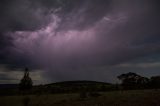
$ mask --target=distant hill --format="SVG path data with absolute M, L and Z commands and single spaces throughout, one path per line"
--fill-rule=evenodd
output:
M 89 91 L 102 91 L 115 89 L 112 87 L 115 85 L 108 83 L 104 82 L 92 81 L 88 81 L 84 80 L 82 81 L 66 81 L 53 83 L 44 85 L 39 85 L 34 87 L 34 90 L 38 92 L 56 93 L 67 93 L 74 92 Z
M 47 86 L 83 86 L 96 85 L 113 85 L 110 83 L 103 82 L 93 81 L 82 80 L 78 81 L 68 81 L 58 82 L 44 85 Z
M 31 95 L 32 94 L 47 94 L 64 93 L 69 93 L 84 92 L 84 91 L 88 92 L 103 91 L 109 91 L 117 89 L 115 85 L 113 84 L 108 83 L 104 82 L 92 81 L 88 81 L 82 80 L 84 81 L 67 81 L 52 83 L 51 84 L 39 85 L 33 86 L 33 88 L 29 91 Z M 0 95 L 13 95 L 20 94 L 19 90 L 18 89 L 18 84 L 0 84 Z M 13 89 L 14 88 L 16 89 Z

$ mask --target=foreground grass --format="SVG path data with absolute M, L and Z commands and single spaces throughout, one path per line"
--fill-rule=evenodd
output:
M 160 106 L 160 90 L 135 90 L 133 91 L 122 91 L 104 92 L 100 94 L 103 94 L 99 97 L 89 97 L 84 99 L 80 98 L 78 93 L 76 94 L 61 94 L 43 95 L 37 95 L 19 96 L 0 96 L 0 106 Z M 25 104 L 25 101 L 27 97 L 28 104 Z

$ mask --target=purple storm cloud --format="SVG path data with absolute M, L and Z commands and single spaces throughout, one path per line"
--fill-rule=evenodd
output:
M 79 0 L 75 1 L 71 0 L 66 1 L 62 0 L 53 0 L 55 1 L 47 0 L 37 0 L 33 1 L 29 0 L 19 1 L 21 0 L 16 0 L 12 3 L 2 2 L 6 5 L 1 7 L 2 16 L 0 21 L 2 24 L 0 25 L 1 37 L 0 44 L 4 46 L 0 46 L 1 51 L 0 52 L 1 64 L 6 64 L 10 67 L 15 66 L 16 68 L 21 68 L 27 66 L 34 70 L 38 69 L 43 70 L 43 77 L 51 81 L 74 80 L 80 80 L 78 79 L 86 80 L 115 81 L 114 77 L 127 69 L 134 70 L 135 67 L 142 74 L 144 74 L 144 69 L 142 69 L 141 64 L 145 67 L 144 59 L 149 60 L 151 56 L 160 52 L 160 29 L 160 15 L 158 9 L 157 1 L 150 1 L 144 0 L 140 1 L 136 0 L 135 1 L 125 0 L 120 1 L 110 0 Z M 148 64 L 156 64 L 156 69 L 159 63 L 155 58 L 154 63 L 145 63 Z M 133 64 L 135 60 L 137 64 Z M 158 72 L 156 70 L 153 74 Z M 5 9 L 7 7 L 10 9 Z

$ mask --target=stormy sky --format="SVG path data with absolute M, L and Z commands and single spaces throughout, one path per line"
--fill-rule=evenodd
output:
M 30 73 L 34 83 L 39 84 L 70 80 L 90 80 L 108 82 L 116 83 L 117 81 L 116 76 L 122 73 L 129 72 L 135 72 L 143 76 L 147 76 L 148 77 L 156 75 L 160 75 L 160 4 L 159 0 L 1 0 L 0 3 L 0 83 L 18 83 L 23 76 L 24 68 L 27 67 L 30 69 Z

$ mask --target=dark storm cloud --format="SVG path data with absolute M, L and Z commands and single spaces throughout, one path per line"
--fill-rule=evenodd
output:
M 20 1 L 22 0 L 17 0 L 11 1 L 4 0 L 0 1 L 0 9 L 1 17 L 0 19 L 1 25 L 0 27 L 1 31 L 5 31 L 12 30 L 10 31 L 23 30 L 35 30 L 40 28 L 47 24 L 47 17 L 50 13 L 55 12 L 53 13 L 59 12 L 59 15 L 63 16 L 64 22 L 70 22 L 72 19 L 69 18 L 77 18 L 78 21 L 78 17 L 71 17 L 70 15 L 77 12 L 77 11 L 82 10 L 79 8 L 84 8 L 82 7 L 87 6 L 89 7 L 83 11 L 78 15 L 83 15 L 84 18 L 88 19 L 89 24 L 90 23 L 93 23 L 104 15 L 104 12 L 106 12 L 106 7 L 107 9 L 109 4 L 108 0 L 100 0 L 102 1 L 96 0 L 87 0 L 89 1 L 81 0 L 76 1 L 74 0 L 66 0 L 68 1 L 60 0 L 36 0 L 32 1 L 30 0 L 26 0 Z M 83 24 L 85 23 L 83 22 L 82 22 Z M 77 23 L 80 24 L 82 23 Z
M 24 56 L 11 57 L 14 56 L 11 54 L 13 54 L 11 50 L 14 46 L 12 42 L 13 39 L 5 33 L 12 31 L 11 32 L 23 30 L 35 30 L 40 28 L 47 23 L 45 13 L 46 15 L 45 10 L 44 10 L 37 5 L 36 4 L 34 5 L 31 1 L 27 0 L 22 0 L 24 1 L 19 0 L 15 0 L 11 1 L 7 0 L 1 0 L 0 3 L 0 23 L 0 50 L 1 48 L 0 55 L 1 63 L 9 63 L 16 66 L 18 64 L 22 64 L 22 66 L 25 65 L 25 61 L 28 61 Z M 28 64 L 30 62 L 26 63 Z
M 64 14 L 63 15 L 62 24 L 61 22 L 60 29 L 73 29 L 75 28 L 79 30 L 82 30 L 92 26 L 98 21 L 102 19 L 101 18 L 105 16 L 109 9 L 111 4 L 111 1 L 107 0 L 86 0 L 88 1 L 82 0 L 81 3 L 76 1 L 75 0 L 75 4 L 71 5 L 69 5 L 69 6 L 73 7 L 73 6 L 75 7 L 70 10 L 68 14 L 68 12 Z M 76 21 L 72 23 L 71 23 L 72 21 Z M 67 6 L 65 7 L 68 7 L 68 4 Z
M 58 30 L 63 29 L 61 30 L 68 29 L 74 29 L 72 28 L 80 29 L 84 29 L 93 24 L 104 16 L 107 10 L 109 3 L 107 0 L 100 0 L 102 1 L 96 0 L 92 1 L 90 0 L 86 1 L 84 0 L 78 1 L 70 0 L 66 1 L 62 0 L 34 0 L 36 1 L 26 0 L 22 1 L 20 0 L 16 0 L 12 1 L 2 0 L 0 4 L 1 4 L 0 13 L 1 13 L 0 20 L 1 25 L 0 26 L 1 38 L 0 42 L 1 46 L 1 58 L 8 58 L 3 60 L 7 62 L 9 58 L 11 60 L 9 60 L 13 65 L 12 60 L 13 60 L 13 62 L 22 64 L 23 65 L 27 63 L 24 61 L 28 61 L 25 56 L 20 56 L 20 55 L 16 57 L 17 59 L 12 59 L 12 51 L 10 51 L 14 46 L 12 43 L 12 38 L 4 33 L 8 32 L 11 31 L 11 32 L 18 31 L 31 31 L 36 30 L 42 28 L 47 25 L 50 21 L 50 14 L 55 13 L 59 15 L 62 19 L 62 23 L 61 21 L 59 28 L 58 26 Z M 81 17 L 88 21 L 79 20 L 79 17 Z M 73 19 L 74 21 L 75 22 L 71 23 L 70 23 Z M 8 55 L 4 57 L 7 53 Z M 23 64 L 22 62 L 18 61 L 23 61 Z
M 127 0 L 123 0 L 119 1 L 115 0 L 22 0 L 16 0 L 12 1 L 2 0 L 0 2 L 0 48 L 0 63 L 4 63 L 9 65 L 9 67 L 23 67 L 28 66 L 35 69 L 40 68 L 46 70 L 46 76 L 57 81 L 60 80 L 85 79 L 89 79 L 98 80 L 96 76 L 99 73 L 99 76 L 109 74 L 108 68 L 99 69 L 98 67 L 111 67 L 143 57 L 160 53 L 160 18 L 159 9 L 160 2 L 157 0 L 133 0 L 135 1 Z M 94 72 L 93 77 L 89 74 Z M 101 70 L 102 72 L 94 71 L 97 70 Z M 103 78 L 99 80 L 105 80 L 105 78 Z M 111 69 L 113 73 L 115 71 Z
M 8 31 L 25 30 L 34 30 L 41 27 L 45 22 L 45 17 L 44 13 L 40 8 L 38 11 L 38 7 L 34 6 L 29 0 L 20 1 L 22 0 L 7 1 L 1 1 L 1 19 L 0 17 L 1 25 L 1 30 L 4 31 Z

